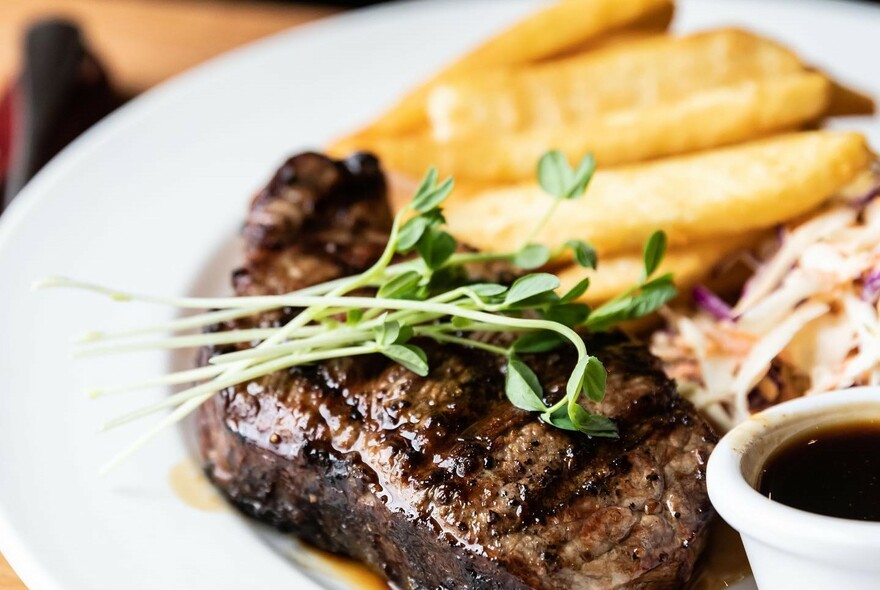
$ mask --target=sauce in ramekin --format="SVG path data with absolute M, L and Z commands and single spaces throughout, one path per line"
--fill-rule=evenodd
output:
M 791 507 L 817 514 L 855 520 L 880 521 L 880 420 L 850 422 L 814 427 L 789 440 L 771 454 L 763 466 L 757 488 L 759 492 L 771 499 Z

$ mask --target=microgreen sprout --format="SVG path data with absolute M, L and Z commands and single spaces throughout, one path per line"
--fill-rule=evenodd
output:
M 638 284 L 595 310 L 578 301 L 590 287 L 588 277 L 561 295 L 557 276 L 544 272 L 525 273 L 509 285 L 472 282 L 465 267 L 475 263 L 504 262 L 523 271 L 542 268 L 556 253 L 532 241 L 546 225 L 562 201 L 583 197 L 595 170 L 595 159 L 588 155 L 573 169 L 561 153 L 553 151 L 542 156 L 537 169 L 539 186 L 552 198 L 546 213 L 517 252 L 461 252 L 454 237 L 446 231 L 441 206 L 455 188 L 452 179 L 440 180 L 436 169 L 429 170 L 410 202 L 395 216 L 386 247 L 367 271 L 281 295 L 219 298 L 160 297 L 119 291 L 63 278 L 46 279 L 38 287 L 67 287 L 91 291 L 121 302 L 140 301 L 187 309 L 196 308 L 213 310 L 155 326 L 120 332 L 90 332 L 76 343 L 78 354 L 102 354 L 135 350 L 238 344 L 247 346 L 214 355 L 206 366 L 139 382 L 92 390 L 91 396 L 183 383 L 197 383 L 104 425 L 111 428 L 171 407 L 175 409 L 108 464 L 111 468 L 221 390 L 288 368 L 335 358 L 380 354 L 422 377 L 430 375 L 430 359 L 423 346 L 428 341 L 479 349 L 506 359 L 505 394 L 514 407 L 539 414 L 541 420 L 556 427 L 596 437 L 617 437 L 617 428 L 610 419 L 587 411 L 581 400 L 602 401 L 607 373 L 599 360 L 588 353 L 582 332 L 604 330 L 654 311 L 676 294 L 670 275 L 653 278 L 665 254 L 666 240 L 661 231 L 653 235 L 644 248 L 644 275 Z M 531 355 L 545 354 L 565 346 L 575 349 L 575 362 L 562 396 L 551 400 L 529 363 Z M 163 331 L 177 333 L 289 308 L 301 310 L 287 324 L 276 328 L 241 328 L 117 344 L 121 340 Z M 569 240 L 564 248 L 582 268 L 597 268 L 597 252 L 582 240 Z M 474 339 L 472 333 L 511 332 L 513 339 Z M 411 257 L 401 262 L 392 262 L 401 255 Z

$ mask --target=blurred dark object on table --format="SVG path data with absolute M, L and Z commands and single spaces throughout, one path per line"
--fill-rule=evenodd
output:
M 77 27 L 64 20 L 51 19 L 38 22 L 29 29 L 25 38 L 23 67 L 20 75 L 7 91 L 0 102 L 0 184 L 3 196 L 0 211 L 5 208 L 21 188 L 57 153 L 80 134 L 120 105 L 122 101 L 111 88 L 104 70 L 85 45 Z
M 277 32 L 338 12 L 339 7 L 293 2 L 246 0 L 0 0 L 0 212 L 20 189 L 54 154 L 123 101 L 119 97 L 131 98 L 169 78 L 226 51 Z

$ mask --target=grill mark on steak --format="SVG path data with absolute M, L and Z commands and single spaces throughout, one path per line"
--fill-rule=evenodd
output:
M 704 421 L 682 400 L 647 349 L 613 334 L 587 339 L 589 349 L 608 369 L 607 396 L 600 404 L 584 401 L 585 407 L 616 419 L 620 429 L 620 440 L 600 440 L 555 429 L 509 404 L 503 393 L 503 364 L 488 352 L 423 342 L 432 368 L 429 377 L 421 378 L 378 355 L 331 361 L 284 371 L 223 391 L 200 409 L 200 440 L 208 475 L 227 497 L 243 511 L 328 550 L 352 556 L 386 576 L 398 589 L 534 589 L 678 588 L 689 577 L 712 516 L 702 472 L 716 439 Z M 390 224 L 381 171 L 374 157 L 360 154 L 340 163 L 314 153 L 291 158 L 255 198 L 244 231 L 247 241 L 247 263 L 232 279 L 239 295 L 276 294 L 361 271 L 381 254 Z M 543 382 L 549 402 L 561 397 L 575 358 L 569 351 L 524 358 Z M 296 310 L 284 310 L 235 325 L 275 325 L 292 317 Z M 204 349 L 203 360 L 228 347 Z

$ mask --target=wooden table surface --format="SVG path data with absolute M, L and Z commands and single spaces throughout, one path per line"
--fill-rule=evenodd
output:
M 17 71 L 21 42 L 27 24 L 41 18 L 59 16 L 75 20 L 84 32 L 89 46 L 106 67 L 115 86 L 127 94 L 136 94 L 211 57 L 247 42 L 330 14 L 333 9 L 245 0 L 237 2 L 214 0 L 0 0 L 0 84 L 5 85 Z M 22 590 L 26 589 L 0 554 L 0 590 Z
M 121 89 L 130 93 L 140 92 L 177 73 L 231 48 L 278 31 L 330 14 L 332 9 L 322 7 L 243 0 L 236 2 L 229 0 L 0 0 L 0 81 L 4 82 L 16 71 L 23 32 L 28 23 L 40 18 L 55 16 L 70 18 L 78 23 L 84 32 L 89 45 L 107 67 L 115 84 Z

